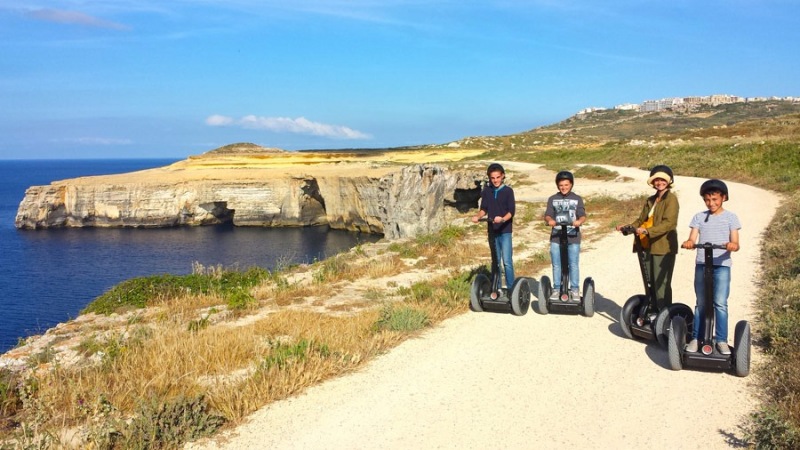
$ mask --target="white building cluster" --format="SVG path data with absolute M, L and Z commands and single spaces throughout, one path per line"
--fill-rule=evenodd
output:
M 647 100 L 639 104 L 635 104 L 629 103 L 617 105 L 612 109 L 642 112 L 653 112 L 669 110 L 676 111 L 692 111 L 704 105 L 715 106 L 726 104 L 771 101 L 779 101 L 800 102 L 800 97 L 743 97 L 725 94 L 715 94 L 708 96 L 673 97 L 657 100 Z M 581 110 L 576 114 L 580 115 L 587 114 L 598 111 L 603 111 L 607 109 L 602 107 L 589 107 Z

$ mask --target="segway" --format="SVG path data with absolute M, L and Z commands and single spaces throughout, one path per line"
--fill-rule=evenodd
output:
M 470 298 L 470 310 L 477 312 L 494 312 L 511 313 L 517 316 L 526 315 L 530 303 L 531 293 L 530 279 L 523 277 L 517 278 L 512 286 L 510 296 L 507 289 L 501 288 L 501 277 L 504 269 L 501 265 L 501 261 L 497 254 L 495 244 L 495 235 L 489 218 L 485 216 L 480 221 L 487 222 L 488 226 L 489 244 L 491 251 L 491 281 L 483 272 L 476 275 L 471 287 Z
M 627 300 L 622 308 L 619 321 L 623 334 L 630 339 L 656 340 L 663 346 L 667 345 L 667 334 L 672 318 L 679 316 L 689 323 L 693 321 L 693 311 L 689 306 L 679 303 L 674 303 L 667 308 L 657 311 L 656 300 L 656 292 L 648 274 L 646 255 L 640 239 L 635 233 L 636 227 L 629 225 L 620 230 L 624 236 L 634 234 L 634 248 L 638 258 L 641 273 L 646 294 L 634 295 Z
M 672 319 L 667 345 L 669 365 L 672 370 L 681 370 L 684 366 L 705 369 L 728 370 L 733 369 L 735 374 L 740 377 L 748 376 L 750 369 L 751 345 L 751 335 L 749 322 L 743 320 L 736 323 L 734 334 L 734 344 L 729 355 L 720 354 L 713 341 L 715 320 L 714 315 L 713 295 L 714 291 L 713 268 L 713 249 L 726 249 L 726 245 L 706 243 L 699 246 L 704 249 L 704 283 L 705 305 L 702 340 L 698 339 L 699 352 L 686 352 L 685 347 L 691 336 L 691 330 L 687 331 L 687 322 L 684 317 L 677 316 Z
M 587 317 L 592 317 L 594 313 L 595 301 L 594 297 L 595 287 L 593 279 L 587 276 L 583 283 L 583 296 L 576 296 L 569 291 L 568 237 L 567 230 L 569 219 L 565 214 L 558 214 L 555 219 L 560 228 L 559 233 L 559 239 L 561 263 L 561 281 L 559 294 L 559 299 L 555 301 L 549 300 L 553 290 L 550 278 L 546 275 L 541 277 L 538 296 L 539 313 L 544 315 L 550 312 L 572 314 L 582 314 Z

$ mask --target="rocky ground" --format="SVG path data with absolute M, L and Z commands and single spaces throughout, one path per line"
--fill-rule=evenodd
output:
M 625 339 L 618 323 L 620 308 L 629 297 L 643 291 L 630 239 L 610 230 L 598 230 L 600 238 L 582 247 L 581 277 L 593 276 L 596 284 L 596 314 L 592 318 L 564 315 L 539 315 L 532 311 L 522 317 L 478 312 L 461 315 L 403 344 L 356 372 L 321 384 L 296 397 L 264 407 L 242 425 L 214 439 L 192 444 L 188 448 L 603 448 L 726 448 L 743 446 L 738 423 L 756 405 L 750 379 L 714 371 L 685 370 L 677 372 L 669 369 L 666 351 L 656 343 Z M 741 235 L 742 250 L 735 254 L 729 310 L 731 331 L 738 320 L 753 320 L 761 229 L 767 226 L 780 200 L 772 192 L 729 182 L 732 200 L 724 205 L 738 214 L 743 224 Z M 586 197 L 595 194 L 628 195 L 651 192 L 645 183 L 647 172 L 614 167 L 622 176 L 615 181 L 578 183 L 575 190 Z M 528 176 L 528 180 L 515 185 L 518 200 L 541 201 L 554 190 L 550 173 L 534 165 L 507 162 L 509 172 Z M 677 177 L 675 189 L 681 201 L 679 239 L 686 240 L 690 216 L 705 208 L 697 193 L 702 179 Z M 673 284 L 675 301 L 693 305 L 694 252 L 682 250 L 678 256 Z M 524 227 L 518 227 L 515 244 L 533 235 Z M 754 347 L 753 367 L 762 359 Z M 754 204 L 760 205 L 759 214 L 750 214 Z M 533 274 L 519 274 L 538 278 L 550 271 Z M 631 211 L 630 220 L 639 212 Z

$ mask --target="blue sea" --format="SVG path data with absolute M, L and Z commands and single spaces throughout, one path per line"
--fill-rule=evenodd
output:
M 59 323 L 76 317 L 82 309 L 98 296 L 119 282 L 135 277 L 167 273 L 180 275 L 191 273 L 194 261 L 206 266 L 246 269 L 255 266 L 273 269 L 277 264 L 308 262 L 330 256 L 353 247 L 362 242 L 374 242 L 382 236 L 333 230 L 326 227 L 274 228 L 219 226 L 158 229 L 76 229 L 18 230 L 13 226 L 16 212 L 27 188 L 34 185 L 46 185 L 53 181 L 82 176 L 121 173 L 167 165 L 176 160 L 0 160 L 0 318 L 0 354 L 18 344 L 19 338 L 41 333 Z

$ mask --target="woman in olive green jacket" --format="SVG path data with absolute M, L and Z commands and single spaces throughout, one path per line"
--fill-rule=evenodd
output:
M 651 169 L 648 184 L 656 190 L 655 194 L 648 198 L 638 219 L 629 225 L 636 227 L 636 233 L 640 238 L 645 249 L 648 272 L 650 277 L 650 282 L 654 288 L 657 312 L 672 304 L 672 294 L 671 283 L 676 257 L 678 251 L 677 226 L 679 210 L 678 197 L 671 191 L 674 181 L 673 171 L 667 166 L 659 165 Z M 619 225 L 616 230 L 620 229 L 625 225 Z

